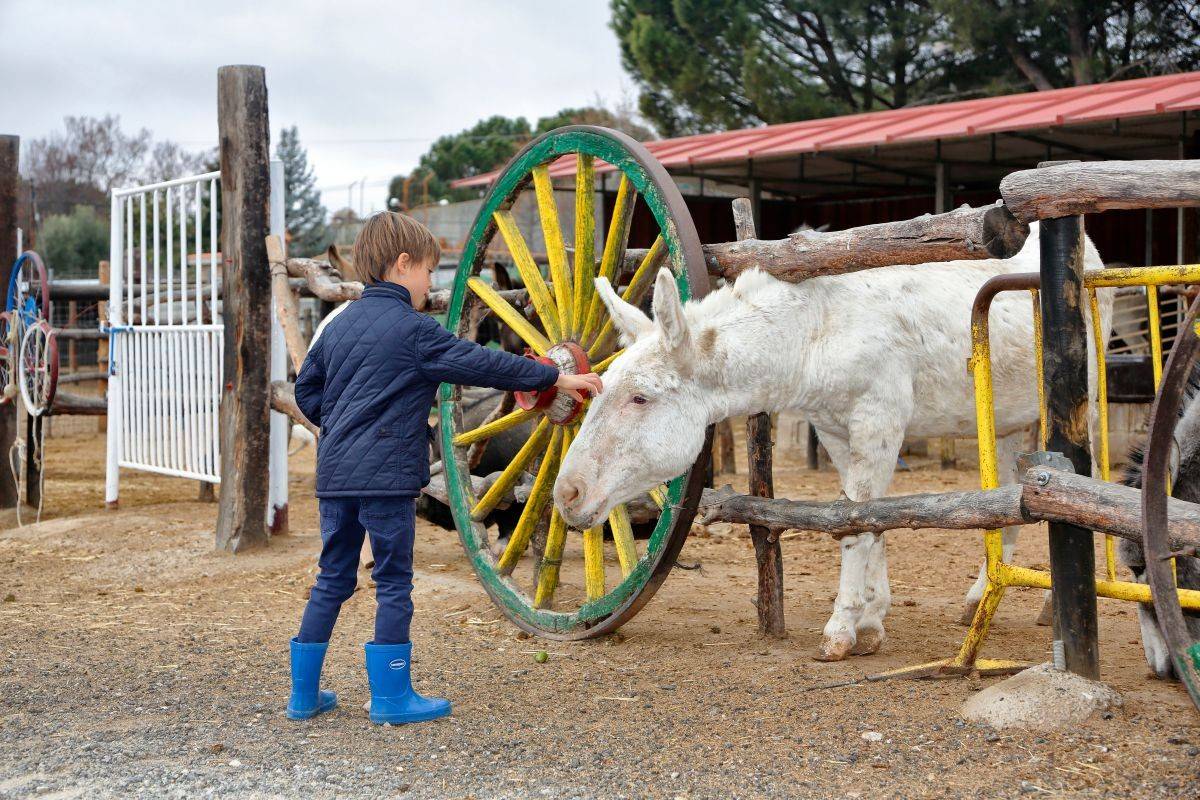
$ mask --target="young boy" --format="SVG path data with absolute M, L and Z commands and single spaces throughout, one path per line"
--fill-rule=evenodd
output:
M 455 338 L 430 316 L 421 313 L 441 254 L 438 243 L 423 225 L 400 213 L 382 212 L 368 220 L 354 246 L 354 263 L 367 285 L 362 295 L 329 324 L 310 350 L 296 381 L 296 400 L 303 413 L 320 429 L 316 483 L 323 545 L 316 579 L 297 636 L 291 640 L 292 691 L 287 711 L 289 718 L 307 719 L 337 706 L 334 692 L 319 690 L 320 673 L 328 643 L 342 603 L 354 593 L 364 533 L 370 534 L 377 602 L 374 640 L 365 645 L 372 722 L 393 724 L 434 719 L 451 713 L 449 700 L 422 697 L 413 690 L 410 682 L 414 515 L 414 500 L 429 480 L 427 417 L 438 385 L 443 382 L 524 391 L 544 390 L 553 385 L 580 400 L 582 391 L 597 393 L 603 388 L 597 375 L 568 375 L 532 360 Z

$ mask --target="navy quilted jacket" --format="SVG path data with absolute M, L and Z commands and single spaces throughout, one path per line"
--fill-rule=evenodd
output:
M 431 434 L 427 419 L 438 386 L 441 382 L 528 391 L 546 389 L 558 379 L 558 370 L 535 361 L 456 338 L 430 316 L 413 309 L 407 288 L 382 281 L 370 286 L 326 327 L 309 352 L 297 378 L 295 395 L 299 408 L 320 430 L 315 495 L 324 497 L 416 496 L 429 480 L 428 445 Z

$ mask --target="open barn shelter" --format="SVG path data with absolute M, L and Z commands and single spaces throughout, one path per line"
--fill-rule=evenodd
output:
M 760 238 L 781 238 L 802 225 L 841 229 L 946 211 L 957 205 L 990 203 L 999 197 L 999 182 L 1006 173 L 1051 160 L 1193 159 L 1200 151 L 1200 71 L 1174 75 L 889 110 L 651 141 L 645 145 L 677 181 L 703 242 L 731 241 L 735 236 L 727 205 L 731 190 L 755 199 Z M 1088 220 L 1088 232 L 1107 261 L 1136 265 L 1195 262 L 1198 232 L 1195 211 L 1169 210 L 1110 211 Z M 654 225 L 643 208 L 633 223 L 630 246 L 649 246 Z M 596 188 L 605 194 L 605 219 L 611 217 L 617 181 L 600 167 Z M 550 175 L 572 188 L 574 159 L 566 159 L 550 168 Z M 456 181 L 456 187 L 488 186 L 498 171 Z

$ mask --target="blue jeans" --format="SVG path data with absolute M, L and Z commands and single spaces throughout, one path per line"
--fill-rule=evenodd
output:
M 372 576 L 376 584 L 375 644 L 400 644 L 409 642 L 409 631 L 413 608 L 411 597 L 413 573 L 412 569 L 415 523 L 415 502 L 413 498 L 397 497 L 374 498 L 337 498 L 319 499 L 319 505 L 323 546 L 319 561 L 320 569 L 302 617 L 298 641 L 305 643 L 328 643 L 342 604 L 356 591 L 358 565 L 365 533 L 369 532 L 374 563 Z

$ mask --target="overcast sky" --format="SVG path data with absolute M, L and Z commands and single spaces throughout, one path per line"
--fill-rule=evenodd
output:
M 34 139 L 61 127 L 62 116 L 118 114 L 126 132 L 148 127 L 157 138 L 175 139 L 193 150 L 216 146 L 216 72 L 224 64 L 258 64 L 266 67 L 273 147 L 281 126 L 297 124 L 330 211 L 347 204 L 347 184 L 367 177 L 366 210 L 384 207 L 387 179 L 410 169 L 436 136 L 461 130 L 482 117 L 497 114 L 535 119 L 565 107 L 591 104 L 598 95 L 611 103 L 634 91 L 620 66 L 616 38 L 608 26 L 608 0 L 393 0 L 389 2 L 358 0 L 206 0 L 202 2 L 104 0 L 0 0 L 0 27 L 8 46 L 0 49 L 0 132 Z

